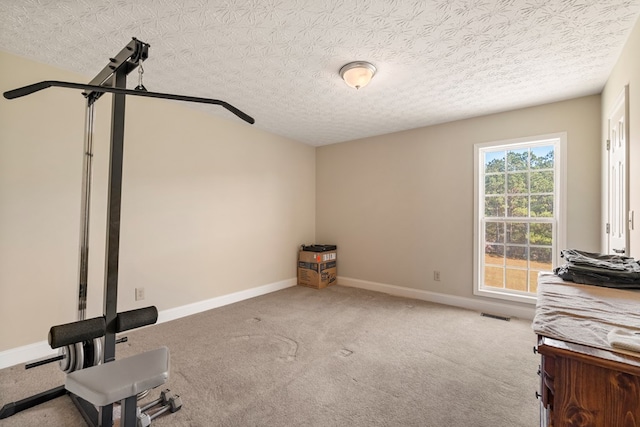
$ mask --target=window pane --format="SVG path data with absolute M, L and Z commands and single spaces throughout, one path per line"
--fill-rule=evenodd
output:
M 553 228 L 552 224 L 548 223 L 543 223 L 539 224 L 534 223 L 530 224 L 529 236 L 529 240 L 530 244 L 541 245 L 552 245 Z
M 505 253 L 504 245 L 493 244 L 485 245 L 485 264 L 488 264 L 502 266 L 505 264 L 504 259 L 504 251 Z
M 551 195 L 531 196 L 531 217 L 553 217 L 553 196 Z
M 529 149 L 523 149 L 519 150 L 507 151 L 507 171 L 522 171 L 528 169 L 528 159 Z
M 528 193 L 528 183 L 527 181 L 528 175 L 527 171 L 522 173 L 511 173 L 507 175 L 507 193 Z
M 507 243 L 527 244 L 527 223 L 510 223 L 512 222 L 506 224 L 506 238 Z
M 525 269 L 528 267 L 527 256 L 527 248 L 522 246 L 514 246 L 506 245 L 506 265 L 511 266 L 520 267 Z
M 545 146 L 543 147 L 535 147 L 531 149 L 531 169 L 549 169 L 554 167 L 554 146 Z
M 485 195 L 496 194 L 504 194 L 505 188 L 504 189 L 505 179 L 505 174 L 493 174 L 485 176 Z
M 528 217 L 528 196 L 508 196 L 507 199 L 508 206 L 507 209 L 507 217 Z
M 534 247 L 530 249 L 531 268 L 539 270 L 550 271 L 552 270 L 552 248 L 540 248 Z
M 554 178 L 553 171 L 541 171 L 539 172 L 531 172 L 530 177 L 530 193 L 552 193 L 554 190 Z
M 505 196 L 486 196 L 485 199 L 485 216 L 490 217 L 503 217 L 505 213 Z
M 489 152 L 485 153 L 485 159 L 484 163 L 485 165 L 485 173 L 501 172 L 505 171 L 505 151 L 499 151 L 497 152 Z
M 490 287 L 504 288 L 504 269 L 500 267 L 496 267 L 486 266 L 484 273 L 484 285 Z
M 506 269 L 506 282 L 505 287 L 508 289 L 522 291 L 527 291 L 527 270 L 511 269 Z
M 488 243 L 504 243 L 504 222 L 487 222 L 485 226 L 485 241 Z
M 537 279 L 539 271 L 534 270 L 530 270 L 529 275 L 529 292 L 533 293 L 537 293 Z

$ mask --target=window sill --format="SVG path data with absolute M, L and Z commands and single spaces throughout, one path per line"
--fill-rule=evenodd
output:
M 503 300 L 511 301 L 528 304 L 535 305 L 537 301 L 537 297 L 529 293 L 520 292 L 516 291 L 508 291 L 501 289 L 489 289 L 485 288 L 483 289 L 474 289 L 474 295 L 479 296 L 496 299 Z

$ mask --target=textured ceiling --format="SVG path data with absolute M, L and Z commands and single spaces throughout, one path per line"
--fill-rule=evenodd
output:
M 144 84 L 148 90 L 221 99 L 238 107 L 256 119 L 256 127 L 312 145 L 334 143 L 586 95 L 600 93 L 639 14 L 640 0 L 198 0 L 0 0 L 0 49 L 86 75 L 88 82 L 134 37 L 151 44 L 149 58 L 144 64 Z M 370 60 L 379 70 L 370 85 L 358 91 L 346 86 L 337 73 L 342 65 L 353 60 Z M 236 119 L 223 108 L 194 106 L 224 117 Z M 129 78 L 131 88 L 138 83 L 135 71 Z

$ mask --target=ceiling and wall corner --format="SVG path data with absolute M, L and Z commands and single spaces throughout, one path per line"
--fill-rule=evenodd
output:
M 152 45 L 145 65 L 144 84 L 148 90 L 216 98 L 227 101 L 256 118 L 256 127 L 314 146 L 329 144 L 600 93 L 640 12 L 640 0 L 534 0 L 523 2 L 508 0 L 366 0 L 347 2 L 336 0 L 272 0 L 268 1 L 142 0 L 132 2 L 121 0 L 7 0 L 0 2 L 0 50 L 87 76 L 87 82 L 134 36 Z M 338 73 L 343 64 L 358 60 L 370 61 L 379 69 L 372 83 L 358 92 L 345 85 Z M 228 118 L 230 113 L 214 107 L 192 106 Z M 130 86 L 135 86 L 138 79 L 130 78 Z

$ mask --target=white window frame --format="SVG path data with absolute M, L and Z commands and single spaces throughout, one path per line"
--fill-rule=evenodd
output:
M 484 201 L 484 158 L 483 154 L 485 151 L 502 149 L 507 150 L 530 147 L 534 145 L 556 145 L 554 160 L 554 217 L 549 220 L 554 222 L 554 230 L 552 255 L 553 269 L 560 264 L 560 250 L 566 248 L 566 181 L 567 164 L 566 160 L 567 144 L 567 132 L 556 133 L 513 139 L 474 144 L 474 286 L 473 295 L 532 304 L 535 304 L 537 297 L 531 293 L 505 289 L 486 287 L 482 286 L 484 267 L 484 240 L 482 222 L 485 210 Z M 528 222 L 525 218 L 522 222 Z

